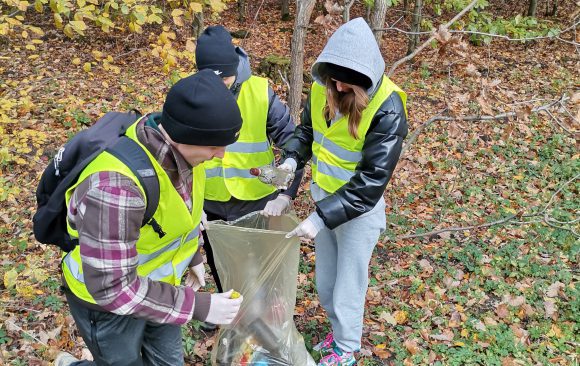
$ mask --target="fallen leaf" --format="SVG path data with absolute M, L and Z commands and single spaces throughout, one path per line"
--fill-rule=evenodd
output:
M 379 320 L 385 321 L 387 323 L 393 325 L 397 325 L 397 321 L 396 320 L 390 313 L 384 311 L 380 313 Z
M 4 286 L 8 289 L 13 288 L 16 284 L 16 280 L 18 276 L 18 272 L 14 269 L 12 269 L 4 273 Z
M 405 339 L 404 345 L 408 352 L 412 354 L 413 355 L 417 354 L 420 351 L 416 340 L 412 339 L 407 339 L 406 341 Z
M 553 299 L 547 299 L 543 304 L 544 306 L 545 314 L 547 318 L 554 318 L 554 315 L 556 315 L 557 309 L 557 307 Z
M 397 324 L 403 324 L 407 322 L 408 316 L 406 311 L 395 311 L 394 315 L 395 321 L 396 319 Z
M 564 288 L 565 288 L 565 285 L 561 282 L 558 281 L 550 285 L 546 291 L 546 296 L 551 298 L 558 297 L 559 291 Z

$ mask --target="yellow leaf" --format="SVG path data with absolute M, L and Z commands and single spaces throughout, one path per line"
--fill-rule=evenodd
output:
M 178 17 L 182 15 L 184 14 L 182 13 L 184 13 L 182 9 L 174 9 L 171 14 L 172 17 Z
M 39 55 L 35 55 L 37 54 L 28 56 L 28 59 L 32 59 L 31 60 L 39 58 Z
M 461 347 L 465 346 L 465 343 L 460 341 L 454 342 L 454 345 L 457 346 Z
M 27 9 L 29 5 L 29 2 L 27 1 L 19 1 L 18 5 L 18 9 L 21 11 L 25 12 Z
M 102 59 L 104 55 L 103 54 L 103 53 L 97 50 L 94 50 L 91 52 L 93 56 L 96 60 L 98 60 Z
M 72 64 L 75 65 L 80 65 L 81 61 L 81 59 L 79 58 L 75 58 L 72 60 Z
M 44 10 L 43 4 L 40 0 L 36 0 L 34 5 L 35 9 L 38 13 L 42 13 Z
M 18 281 L 16 284 L 16 290 L 18 294 L 24 298 L 29 299 L 33 298 L 35 295 L 35 291 L 33 287 L 31 285 L 24 281 Z
M 56 13 L 52 16 L 54 17 L 55 25 L 58 29 L 62 29 L 63 27 L 63 20 L 60 14 Z
M 88 73 L 89 72 L 90 72 L 92 67 L 91 64 L 92 63 L 86 62 L 83 66 L 83 70 Z
M 180 27 L 183 27 L 185 24 L 182 17 L 173 17 L 173 20 L 176 25 Z
M 202 4 L 198 3 L 192 3 L 194 2 L 190 3 L 190 9 L 191 9 L 193 13 L 201 13 L 203 10 Z
M 21 36 L 23 39 L 27 39 L 29 35 L 27 31 L 22 31 Z
M 11 270 L 5 273 L 4 276 L 4 286 L 9 289 L 15 286 L 17 277 L 18 277 L 18 273 L 15 269 L 11 269 Z
M 70 38 L 72 38 L 74 35 L 74 31 L 71 25 L 69 24 L 67 24 L 64 28 L 63 33 Z
M 29 50 L 33 51 L 37 49 L 36 48 L 35 46 L 31 44 L 28 44 L 24 47 L 28 50 Z
M 194 52 L 195 50 L 195 45 L 193 41 L 189 39 L 186 42 L 186 47 L 185 45 L 186 50 L 190 52 Z
M 42 44 L 43 42 L 43 41 L 39 39 L 35 39 L 31 41 L 33 44 Z
M 379 344 L 375 346 L 375 348 L 380 349 L 384 349 L 386 348 L 386 344 Z
M 82 33 L 82 31 L 86 30 L 87 28 L 87 27 L 84 21 L 80 20 L 75 20 L 69 22 L 75 31 Z
M 517 175 L 513 177 L 514 179 L 519 181 L 523 179 L 524 177 L 521 175 Z
M 461 336 L 464 337 L 468 337 L 469 333 L 470 332 L 466 329 L 463 329 L 461 332 Z
M 393 315 L 398 324 L 404 324 L 407 320 L 407 312 L 405 311 L 395 311 Z

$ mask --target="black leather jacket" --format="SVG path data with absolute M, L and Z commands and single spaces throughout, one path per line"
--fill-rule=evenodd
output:
M 399 95 L 393 92 L 382 104 L 373 119 L 365 138 L 362 153 L 362 159 L 357 165 L 355 174 L 349 181 L 333 194 L 316 203 L 316 211 L 323 220 L 328 228 L 332 229 L 371 210 L 381 199 L 398 161 L 401 153 L 403 140 L 408 132 L 407 121 L 402 101 Z M 293 157 L 297 162 L 297 169 L 303 168 L 312 155 L 313 132 L 310 109 L 310 95 L 302 115 L 302 124 L 296 128 L 293 137 L 283 147 L 284 157 Z

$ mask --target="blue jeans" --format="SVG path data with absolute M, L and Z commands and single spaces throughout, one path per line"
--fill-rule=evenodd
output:
M 101 366 L 179 366 L 184 365 L 184 360 L 181 331 L 180 325 L 159 324 L 128 316 L 117 315 L 112 313 L 96 311 L 88 308 L 79 302 L 74 295 L 65 290 L 71 313 L 80 333 L 95 361 L 80 361 L 72 364 L 76 366 L 96 365 Z

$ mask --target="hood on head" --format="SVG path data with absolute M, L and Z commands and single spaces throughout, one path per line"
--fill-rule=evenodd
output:
M 339 27 L 330 38 L 316 61 L 313 65 L 311 70 L 313 78 L 316 82 L 324 86 L 325 68 L 325 63 L 330 63 L 351 69 L 361 73 L 369 77 L 372 82 L 372 86 L 367 90 L 367 94 L 372 95 L 380 83 L 385 71 L 385 63 L 381 54 L 373 33 L 366 21 L 362 18 L 356 18 Z
M 239 58 L 239 63 L 238 63 L 236 80 L 233 86 L 240 85 L 251 77 L 251 70 L 250 66 L 249 57 L 247 53 L 240 47 L 236 47 L 236 52 Z

